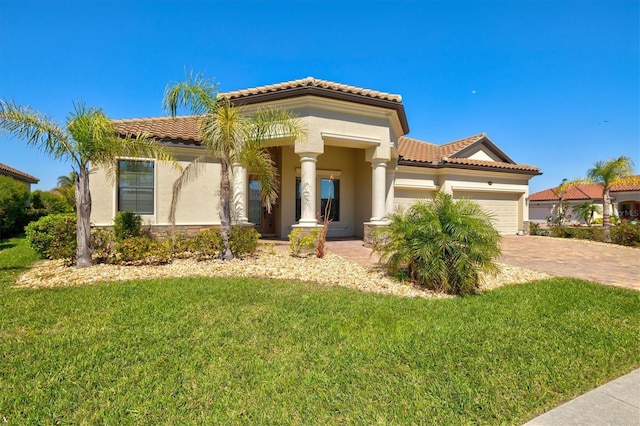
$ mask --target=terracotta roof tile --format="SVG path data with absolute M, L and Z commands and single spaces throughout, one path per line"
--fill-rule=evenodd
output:
M 486 137 L 486 134 L 482 133 L 458 140 L 442 145 L 437 145 L 411 138 L 405 137 L 400 137 L 398 141 L 398 150 L 400 155 L 400 159 L 405 161 L 426 164 L 432 163 L 449 164 L 453 164 L 467 166 L 503 169 L 531 172 L 538 172 L 539 168 L 533 166 L 503 162 L 499 162 L 480 160 L 476 160 L 465 158 L 453 158 L 449 155 L 454 155 L 476 142 Z
M 485 132 L 480 134 L 474 135 L 469 137 L 458 140 L 444 144 L 445 145 L 440 146 L 440 152 L 442 156 L 450 156 L 461 151 L 461 150 L 486 137 Z
M 398 139 L 398 150 L 402 160 L 426 163 L 428 162 L 439 161 L 441 157 L 440 154 L 439 146 L 431 143 L 403 136 Z
M 38 183 L 39 179 L 33 176 L 4 164 L 0 163 L 0 175 L 7 175 L 26 182 L 31 183 Z
M 202 139 L 200 131 L 200 120 L 198 116 L 179 116 L 174 118 L 170 117 L 161 117 L 130 119 L 113 120 L 115 127 L 122 135 L 135 134 L 135 135 L 145 133 L 150 137 L 161 139 L 200 142 Z
M 524 164 L 517 164 L 502 162 L 482 160 L 478 160 L 465 158 L 454 158 L 444 157 L 442 161 L 446 164 L 455 164 L 473 166 L 514 170 L 523 171 L 534 172 L 538 172 L 539 168 L 532 166 Z
M 317 79 L 313 77 L 306 78 L 268 85 L 223 93 L 219 95 L 231 100 L 238 99 L 249 96 L 274 92 L 303 87 L 314 87 L 332 90 L 340 92 L 364 96 L 365 97 L 374 98 L 401 103 L 403 98 L 399 95 L 337 83 L 325 80 Z

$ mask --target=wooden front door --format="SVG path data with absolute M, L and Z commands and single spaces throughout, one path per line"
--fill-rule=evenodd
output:
M 269 235 L 275 233 L 275 228 L 273 215 L 272 213 L 268 213 L 266 208 L 262 206 L 261 193 L 261 186 L 259 181 L 250 178 L 249 185 L 249 213 L 248 217 L 250 222 L 254 223 L 255 228 L 261 235 Z

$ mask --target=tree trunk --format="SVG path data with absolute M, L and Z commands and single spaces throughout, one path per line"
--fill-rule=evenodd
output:
M 77 243 L 76 260 L 76 268 L 82 268 L 92 266 L 92 253 L 90 245 L 90 233 L 91 197 L 89 189 L 89 172 L 86 168 L 81 170 L 75 179 L 76 193 L 76 207 L 77 211 L 76 236 Z
M 223 249 L 220 255 L 222 260 L 230 260 L 234 258 L 234 256 L 230 248 L 230 244 L 229 240 L 231 228 L 230 199 L 230 187 L 229 166 L 227 162 L 223 160 L 221 164 L 220 201 L 220 209 L 221 231 L 223 243 Z
M 605 242 L 611 242 L 610 233 L 610 194 L 609 188 L 604 188 L 603 193 L 603 237 Z

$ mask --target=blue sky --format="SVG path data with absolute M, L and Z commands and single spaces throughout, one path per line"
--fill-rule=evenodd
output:
M 482 132 L 517 162 L 539 166 L 544 174 L 531 180 L 531 193 L 557 185 L 562 179 L 582 176 L 595 161 L 621 155 L 631 156 L 640 172 L 640 4 L 637 0 L 505 1 L 277 1 L 58 1 L 0 0 L 0 97 L 28 105 L 63 123 L 76 100 L 101 108 L 113 119 L 166 115 L 160 105 L 166 84 L 183 79 L 185 67 L 215 78 L 224 92 L 310 76 L 402 95 L 411 130 L 409 136 L 439 144 Z M 48 190 L 55 186 L 57 177 L 71 171 L 69 165 L 52 160 L 4 133 L 0 137 L 0 162 L 41 178 L 35 189 Z

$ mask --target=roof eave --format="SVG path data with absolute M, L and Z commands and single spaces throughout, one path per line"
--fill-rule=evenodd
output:
M 436 169 L 449 168 L 484 171 L 493 171 L 518 174 L 524 174 L 534 176 L 543 175 L 539 170 L 532 170 L 512 169 L 499 167 L 495 167 L 471 165 L 465 165 L 439 162 L 431 163 L 407 160 L 399 160 L 398 165 L 410 166 Z
M 404 134 L 409 134 L 409 126 L 403 104 L 400 102 L 371 97 L 352 93 L 341 92 L 325 88 L 313 86 L 305 86 L 299 87 L 289 88 L 271 92 L 251 94 L 229 99 L 230 102 L 236 105 L 250 105 L 305 96 L 316 96 L 325 98 L 350 102 L 358 103 L 381 108 L 392 109 L 396 111 Z

